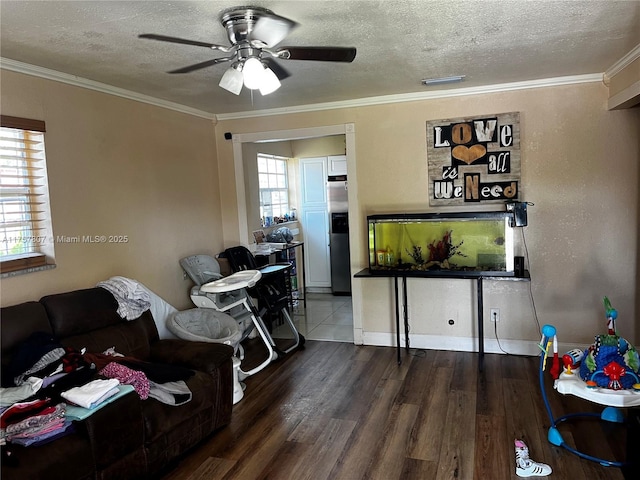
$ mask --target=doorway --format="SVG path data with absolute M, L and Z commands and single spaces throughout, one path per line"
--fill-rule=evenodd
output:
M 249 242 L 250 228 L 248 222 L 241 220 L 248 218 L 243 159 L 243 144 L 308 139 L 339 135 L 345 135 L 346 156 L 348 168 L 348 174 L 351 178 L 349 200 L 350 205 L 349 212 L 350 224 L 356 226 L 360 225 L 359 219 L 360 215 L 356 201 L 357 197 L 357 184 L 355 154 L 355 126 L 351 124 L 338 125 L 279 131 L 250 133 L 246 134 L 234 134 L 232 138 L 233 142 L 234 167 L 235 171 L 239 237 L 244 242 Z M 314 339 L 312 333 L 315 329 L 318 334 L 329 327 L 318 328 L 323 324 L 327 325 L 345 323 L 344 313 L 349 310 L 352 322 L 353 343 L 362 344 L 361 301 L 361 293 L 355 284 L 351 297 L 335 297 L 335 302 L 332 295 L 322 295 L 318 298 L 312 298 L 314 294 L 309 294 L 307 310 L 304 320 L 308 325 L 316 325 L 307 333 L 311 333 L 310 339 Z M 359 228 L 352 228 L 349 235 L 349 244 L 358 245 L 365 240 Z M 354 271 L 353 255 L 359 253 L 361 249 L 352 247 L 352 257 L 349 262 L 351 272 Z M 313 308 L 309 309 L 309 300 L 313 301 Z M 348 341 L 344 339 L 334 338 L 335 341 Z M 330 338 L 317 338 L 324 340 L 333 340 Z M 336 331 L 345 329 L 339 327 Z
M 351 296 L 335 296 L 330 293 L 308 293 L 306 309 L 299 308 L 292 317 L 297 330 L 309 340 L 328 341 L 354 343 L 353 316 L 353 308 Z M 283 325 L 275 328 L 272 334 L 273 338 L 290 338 L 287 325 Z

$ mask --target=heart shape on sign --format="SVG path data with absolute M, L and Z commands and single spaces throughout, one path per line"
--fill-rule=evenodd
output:
M 452 155 L 457 159 L 469 165 L 486 154 L 486 149 L 482 144 L 477 144 L 470 147 L 459 145 L 452 149 Z

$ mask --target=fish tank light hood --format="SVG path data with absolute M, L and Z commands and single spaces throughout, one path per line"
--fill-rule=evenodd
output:
M 497 274 L 501 273 L 514 274 L 514 226 L 521 224 L 521 220 L 515 223 L 513 208 L 506 211 L 477 212 L 375 214 L 367 216 L 369 251 L 369 270 L 373 273 L 449 272 L 454 273 L 467 272 Z

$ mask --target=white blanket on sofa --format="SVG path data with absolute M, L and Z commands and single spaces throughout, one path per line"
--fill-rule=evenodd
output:
M 130 320 L 137 318 L 146 310 L 150 310 L 155 322 L 159 335 L 159 339 L 176 339 L 177 337 L 167 329 L 166 324 L 168 319 L 177 312 L 177 309 L 165 301 L 141 283 L 135 280 L 119 276 L 115 276 L 108 280 L 99 282 L 97 286 L 107 289 L 115 297 L 118 302 L 118 314 L 123 318 Z

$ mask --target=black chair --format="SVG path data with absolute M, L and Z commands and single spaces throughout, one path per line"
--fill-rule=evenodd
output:
M 273 323 L 282 320 L 292 331 L 295 342 L 294 346 L 284 351 L 288 352 L 304 344 L 304 337 L 297 331 L 289 314 L 290 296 L 290 271 L 292 267 L 290 263 L 283 263 L 271 265 L 258 266 L 255 258 L 249 249 L 243 246 L 237 246 L 226 249 L 224 253 L 233 272 L 245 270 L 259 270 L 262 274 L 262 278 L 254 287 L 247 290 L 250 295 L 258 299 L 258 306 L 259 314 L 269 331 L 273 332 Z

